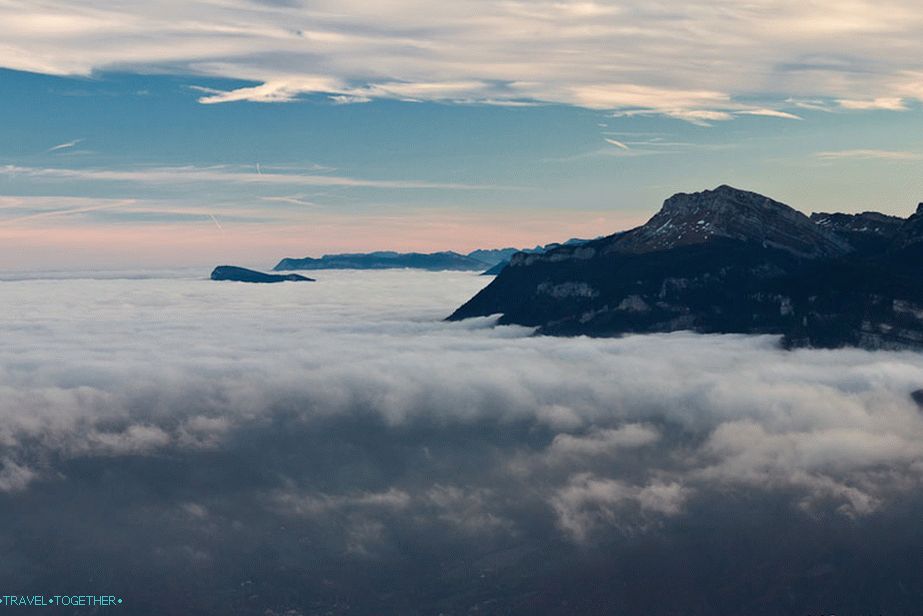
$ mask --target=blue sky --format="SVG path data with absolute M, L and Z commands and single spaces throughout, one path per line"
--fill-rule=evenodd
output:
M 875 209 L 906 216 L 923 197 L 923 55 L 918 35 L 923 19 L 911 2 L 789 3 L 784 1 L 651 3 L 465 1 L 435 15 L 422 3 L 402 0 L 382 4 L 228 0 L 195 3 L 153 2 L 49 2 L 11 2 L 0 5 L 0 104 L 8 121 L 0 127 L 0 263 L 2 269 L 203 265 L 224 261 L 266 266 L 283 257 L 372 249 L 434 250 L 533 244 L 603 234 L 643 222 L 669 194 L 727 183 L 767 194 L 805 211 Z

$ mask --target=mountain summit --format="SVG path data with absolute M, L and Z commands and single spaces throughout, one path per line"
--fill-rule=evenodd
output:
M 810 218 L 786 205 L 755 193 L 720 185 L 717 189 L 669 197 L 660 211 L 640 227 L 575 246 L 562 246 L 542 254 L 516 254 L 494 281 L 452 314 L 450 320 L 501 313 L 500 322 L 536 327 L 539 333 L 558 335 L 611 335 L 682 330 L 721 333 L 779 333 L 787 345 L 837 346 L 856 345 L 871 348 L 923 348 L 923 278 L 918 275 L 919 257 L 923 256 L 923 205 L 907 220 L 874 212 L 858 214 L 815 214 Z
M 843 255 L 850 250 L 849 243 L 815 224 L 806 216 L 789 206 L 758 194 L 723 185 L 715 189 L 690 194 L 682 193 L 674 195 L 665 201 L 661 210 L 642 226 L 627 233 L 617 241 L 617 251 L 640 253 L 671 249 L 680 246 L 707 242 L 713 238 L 719 237 L 757 243 L 763 246 L 781 249 L 802 257 L 811 258 Z

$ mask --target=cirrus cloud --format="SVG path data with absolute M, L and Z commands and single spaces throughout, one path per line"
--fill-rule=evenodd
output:
M 587 107 L 661 113 L 700 123 L 728 119 L 741 112 L 789 118 L 789 112 L 745 100 L 825 97 L 848 109 L 900 109 L 921 96 L 921 14 L 912 0 L 795 2 L 787 0 L 669 2 L 643 5 L 628 1 L 508 2 L 473 0 L 443 7 L 436 13 L 423 0 L 402 0 L 372 6 L 365 2 L 223 0 L 205 3 L 83 2 L 56 0 L 40 3 L 12 0 L 0 6 L 4 29 L 2 65 L 13 69 L 61 75 L 86 75 L 105 70 L 151 70 L 241 80 L 254 83 L 225 91 L 201 86 L 203 103 L 242 101 L 277 102 L 294 100 L 305 94 L 328 94 L 339 104 L 385 98 L 519 104 L 538 101 Z

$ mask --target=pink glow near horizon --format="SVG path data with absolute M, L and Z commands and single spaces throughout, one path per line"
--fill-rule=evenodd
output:
M 319 256 L 326 253 L 384 250 L 428 252 L 450 250 L 464 253 L 478 248 L 527 247 L 578 237 L 596 237 L 640 224 L 644 217 L 595 212 L 567 212 L 567 219 L 557 214 L 528 216 L 511 213 L 480 215 L 389 217 L 324 219 L 315 223 L 289 226 L 222 223 L 220 229 L 210 221 L 196 224 L 70 225 L 65 221 L 45 221 L 41 224 L 17 225 L 0 228 L 0 270 L 17 271 L 37 269 L 118 269 L 152 267 L 202 266 L 229 263 L 268 268 L 284 256 Z

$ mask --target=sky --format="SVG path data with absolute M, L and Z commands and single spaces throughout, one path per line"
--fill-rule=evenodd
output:
M 0 270 L 197 266 L 231 263 L 269 268 L 282 257 L 381 249 L 431 251 L 531 245 L 606 234 L 644 222 L 668 195 L 729 184 L 765 194 L 804 211 L 878 211 L 907 216 L 923 198 L 923 41 L 923 14 L 912 0 L 576 2 L 480 0 L 439 5 L 411 0 L 314 2 L 292 0 L 134 1 L 3 0 L 0 4 L 0 162 Z
M 606 338 L 532 336 L 532 328 L 495 325 L 496 319 L 441 320 L 488 281 L 474 272 L 317 271 L 318 282 L 263 285 L 208 281 L 199 276 L 91 279 L 80 273 L 0 281 L 4 307 L 0 318 L 0 515 L 4 593 L 96 593 L 121 595 L 128 614 L 303 616 L 326 614 L 599 614 L 618 606 L 628 614 L 913 614 L 923 591 L 920 517 L 923 512 L 923 414 L 908 394 L 923 384 L 923 355 L 909 352 L 780 348 L 774 336 L 663 334 Z

